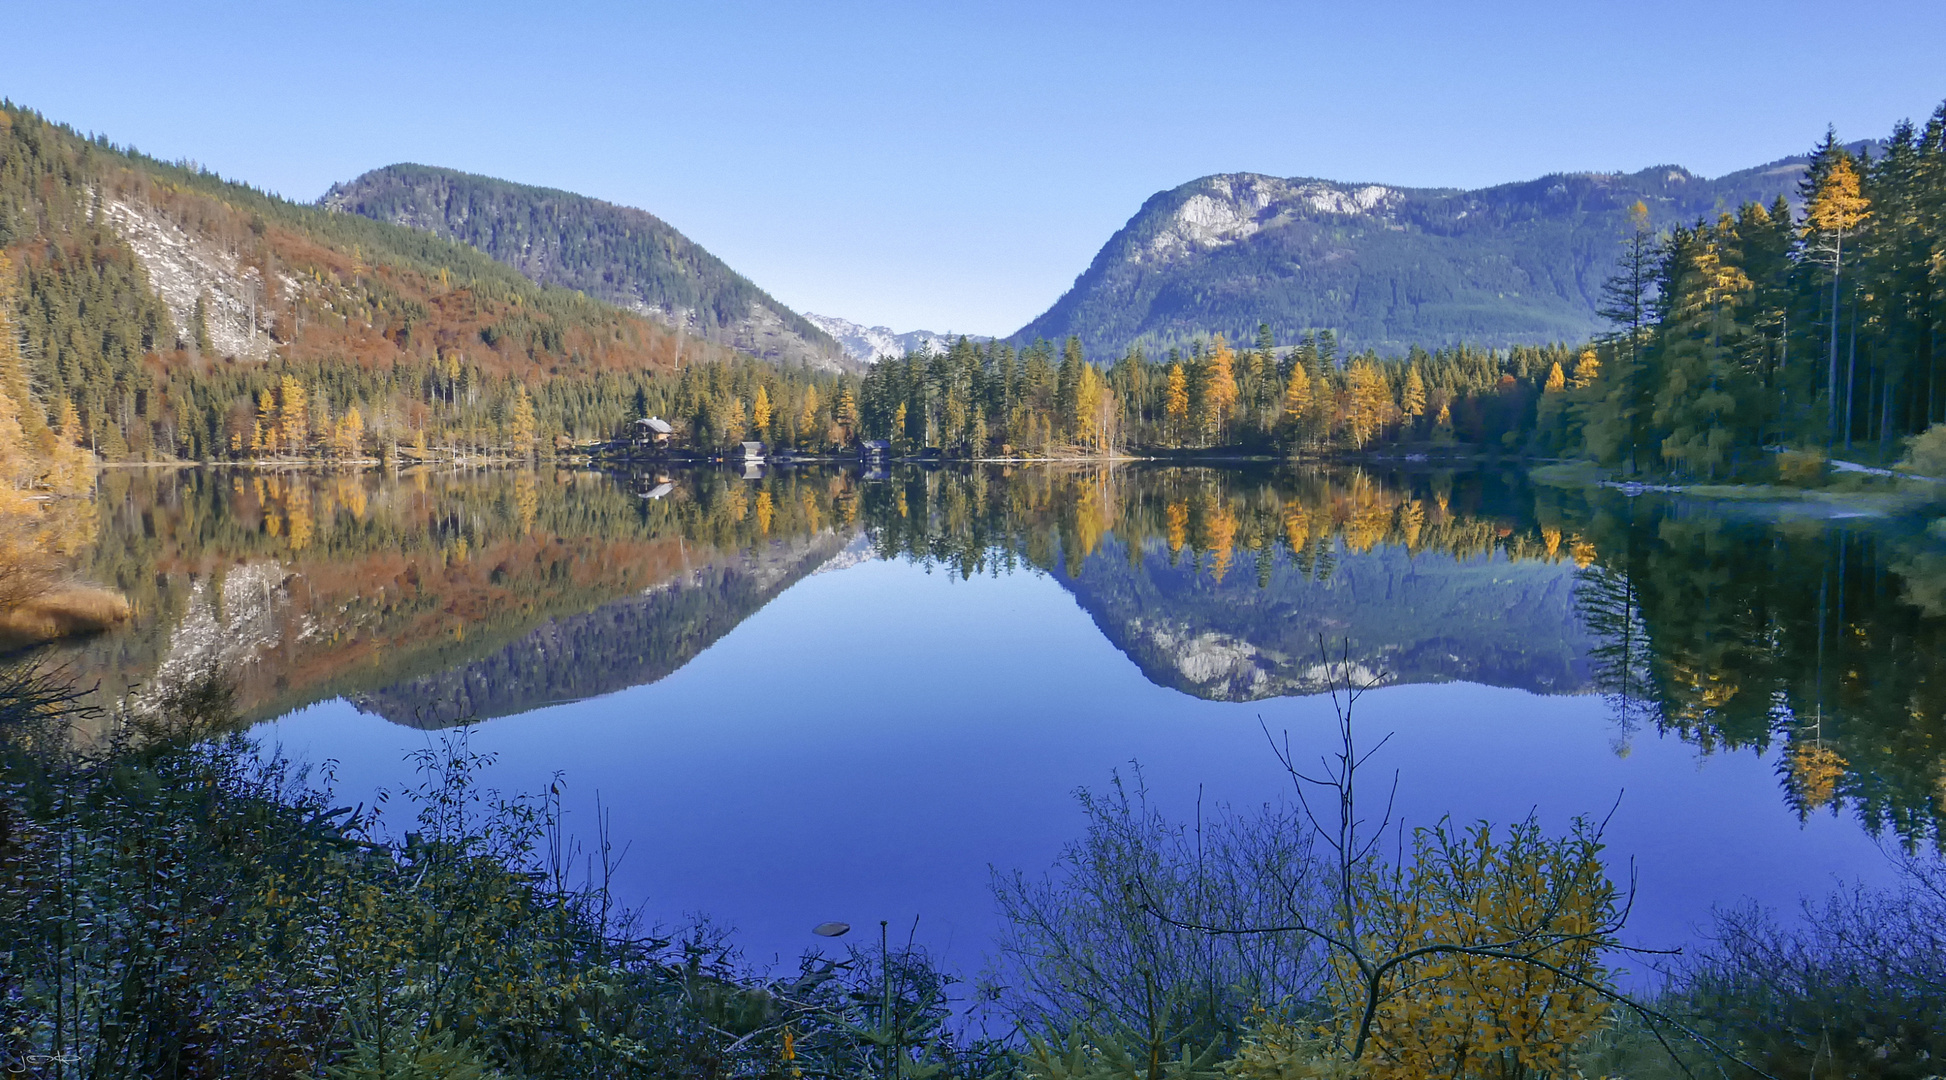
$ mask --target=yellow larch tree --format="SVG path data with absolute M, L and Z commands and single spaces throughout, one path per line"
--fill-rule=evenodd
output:
M 1301 434 L 1306 426 L 1314 404 L 1314 394 L 1310 375 L 1301 363 L 1293 367 L 1285 389 L 1283 404 L 1284 422 L 1295 432 Z
M 538 424 L 531 400 L 524 384 L 517 384 L 513 401 L 509 411 L 508 431 L 512 452 L 518 456 L 530 456 L 534 451 L 538 441 Z
M 841 386 L 833 410 L 833 421 L 840 429 L 842 442 L 849 444 L 859 423 L 858 409 L 855 398 L 848 387 Z
M 1410 420 L 1415 421 L 1425 413 L 1427 405 L 1427 388 L 1418 368 L 1415 366 L 1409 369 L 1401 392 L 1400 407 L 1401 413 Z
M 1560 363 L 1556 361 L 1551 366 L 1543 386 L 1543 393 L 1552 394 L 1563 392 L 1567 387 L 1567 379 L 1564 371 Z
M 1206 361 L 1204 401 L 1206 425 L 1215 432 L 1220 443 L 1224 427 L 1238 398 L 1238 390 L 1235 373 L 1235 356 L 1222 333 L 1214 335 Z
M 815 385 L 806 387 L 798 422 L 798 429 L 801 438 L 811 437 L 816 430 L 820 399 Z
M 753 425 L 759 435 L 767 436 L 772 416 L 772 408 L 767 391 L 763 384 L 759 383 L 753 400 L 752 415 Z
M 1190 404 L 1188 390 L 1187 375 L 1180 363 L 1172 363 L 1167 370 L 1164 406 L 1166 416 L 1172 429 L 1180 440 L 1182 424 L 1187 418 Z
M 310 422 L 307 391 L 293 376 L 285 375 L 280 382 L 278 395 L 279 401 L 277 435 L 278 447 L 292 455 L 301 455 L 309 446 Z
M 1362 359 L 1354 363 L 1348 375 L 1348 405 L 1346 415 L 1346 432 L 1355 448 L 1362 448 L 1378 431 L 1385 421 L 1386 408 L 1390 405 L 1391 396 L 1383 376 L 1371 361 Z
M 269 388 L 265 388 L 258 394 L 257 413 L 253 424 L 252 439 L 250 448 L 254 453 L 275 449 L 274 444 L 278 427 L 278 413 L 275 392 Z
M 87 433 L 83 426 L 78 410 L 70 399 L 63 398 L 56 427 L 51 430 L 41 483 L 55 495 L 75 495 L 89 491 L 93 482 L 94 455 L 86 448 Z
M 1601 367 L 1599 356 L 1593 348 L 1582 350 L 1578 357 L 1569 379 L 1569 385 L 1576 390 L 1582 390 L 1592 385 L 1599 376 Z
M 1119 413 L 1113 392 L 1107 382 L 1091 363 L 1081 368 L 1076 388 L 1077 440 L 1086 446 L 1099 451 L 1112 450 Z
M 0 514 L 22 513 L 30 507 L 27 494 L 35 485 L 39 471 L 19 420 L 20 409 L 4 387 L 0 387 Z

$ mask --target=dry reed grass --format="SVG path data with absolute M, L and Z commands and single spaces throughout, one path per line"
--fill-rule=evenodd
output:
M 64 638 L 97 633 L 116 627 L 130 618 L 131 610 L 128 600 L 114 591 L 86 585 L 60 585 L 9 605 L 0 612 L 0 651 L 15 649 Z

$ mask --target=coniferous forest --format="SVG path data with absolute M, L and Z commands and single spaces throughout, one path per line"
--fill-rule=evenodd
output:
M 424 459 L 545 454 L 625 436 L 632 420 L 655 414 L 680 424 L 680 443 L 700 452 L 748 439 L 814 452 L 841 451 L 858 438 L 887 439 L 897 452 L 976 457 L 1110 454 L 1205 449 L 1264 454 L 1343 454 L 1395 447 L 1591 459 L 1631 474 L 1719 479 L 1772 474 L 1781 448 L 1890 460 L 1946 412 L 1940 357 L 1946 166 L 1946 108 L 1856 156 L 1828 136 L 1795 190 L 1660 234 L 1638 213 L 1603 297 L 1610 330 L 1598 340 L 1482 350 L 1460 346 L 1382 356 L 1321 328 L 1292 341 L 1227 342 L 1220 333 L 1163 355 L 1084 356 L 1079 343 L 970 343 L 877 365 L 864 378 L 762 362 L 568 290 L 534 284 L 472 249 L 393 225 L 286 202 L 186 167 L 155 162 L 10 107 L 0 114 L 0 248 L 12 258 L 0 311 L 21 354 L 3 361 L 27 431 L 54 430 L 105 460 Z M 168 233 L 228 266 L 228 289 L 164 296 L 144 268 L 168 260 L 130 241 Z

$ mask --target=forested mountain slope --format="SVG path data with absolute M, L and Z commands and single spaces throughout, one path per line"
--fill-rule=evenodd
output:
M 1795 193 L 1809 158 L 1793 157 L 1710 180 L 1669 165 L 1627 174 L 1561 174 L 1476 190 L 1413 188 L 1241 173 L 1208 176 L 1155 195 L 1111 238 L 1066 295 L 1013 337 L 1020 343 L 1078 335 L 1090 356 L 1111 357 L 1138 343 L 1154 352 L 1220 331 L 1246 341 L 1266 322 L 1280 341 L 1294 340 L 1306 330 L 1332 328 L 1350 348 L 1389 351 L 1462 343 L 1485 346 L 1585 340 L 1597 329 L 1596 305 L 1601 283 L 1612 271 L 1630 207 L 1642 201 L 1659 229 Z
M 20 411 L 29 436 L 53 427 L 110 460 L 326 455 L 353 458 L 404 446 L 478 447 L 559 433 L 599 435 L 636 414 L 643 401 L 670 409 L 657 375 L 735 356 L 734 351 L 570 290 L 537 284 L 472 248 L 413 229 L 289 202 L 197 170 L 150 159 L 0 102 L 0 328 L 21 340 L 21 359 L 0 358 L 0 376 L 31 389 Z
M 454 170 L 400 163 L 374 170 L 332 188 L 319 202 L 328 208 L 426 231 L 470 245 L 539 282 L 568 288 L 651 316 L 677 328 L 772 360 L 837 369 L 846 353 L 827 333 L 780 303 L 666 223 L 647 212 L 559 190 L 528 186 Z

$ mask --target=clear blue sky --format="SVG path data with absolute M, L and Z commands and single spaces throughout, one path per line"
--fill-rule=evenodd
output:
M 332 182 L 398 160 L 436 164 L 582 192 L 655 212 L 793 307 L 906 329 L 1009 333 L 1050 304 L 1149 195 L 1202 175 L 1233 170 L 1415 185 L 1479 186 L 1562 170 L 1615 170 L 1676 163 L 1711 176 L 1807 149 L 1833 123 L 1844 138 L 1880 136 L 1900 117 L 1923 119 L 1946 95 L 1946 2 L 1546 2 L 1028 3 L 181 3 L 0 0 L 0 95 L 164 158 L 182 157 L 296 199 L 313 200 Z

